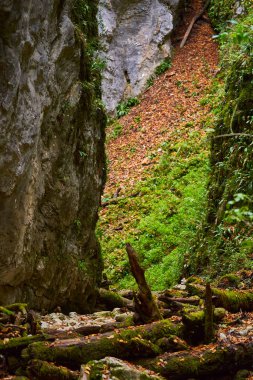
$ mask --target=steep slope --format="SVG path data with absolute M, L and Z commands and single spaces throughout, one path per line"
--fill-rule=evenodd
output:
M 205 210 L 206 186 L 208 175 L 208 145 L 206 141 L 204 127 L 209 109 L 201 99 L 210 85 L 216 70 L 217 58 L 217 47 L 212 38 L 213 31 L 206 17 L 196 24 L 188 42 L 183 49 L 176 47 L 171 68 L 156 80 L 153 86 L 142 95 L 140 105 L 132 109 L 129 114 L 108 128 L 108 180 L 105 191 L 104 201 L 110 204 L 102 209 L 99 229 L 108 276 L 113 283 L 118 283 L 122 286 L 129 286 L 129 269 L 124 249 L 124 242 L 130 240 L 140 254 L 142 260 L 153 288 L 158 289 L 176 282 L 180 278 L 184 263 L 184 259 Z M 201 1 L 193 1 L 193 8 L 189 8 L 181 27 L 177 32 L 176 36 L 182 37 L 191 19 L 201 8 Z M 120 196 L 116 202 L 112 199 L 115 193 Z
M 96 285 L 100 278 L 101 268 L 100 254 L 94 232 L 104 175 L 104 116 L 99 107 L 98 73 L 92 70 L 91 58 L 97 37 L 96 12 L 96 2 L 92 1 L 23 1 L 0 1 L 1 41 L 1 89 L 0 197 L 0 305 L 18 301 L 29 302 L 31 307 L 50 308 L 60 305 L 67 308 L 89 310 L 94 302 Z

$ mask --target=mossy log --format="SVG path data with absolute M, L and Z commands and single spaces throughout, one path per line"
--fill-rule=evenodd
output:
M 233 375 L 235 371 L 241 368 L 252 368 L 253 343 L 243 343 L 224 346 L 205 346 L 201 349 L 193 349 L 189 352 L 185 351 L 171 354 L 166 353 L 154 359 L 149 359 L 138 361 L 138 363 L 145 367 L 158 373 L 164 377 L 173 380 L 178 380 L 191 378 L 204 379 L 210 379 L 211 377 L 224 374 L 229 375 L 229 374 Z
M 79 372 L 75 371 L 72 371 L 67 368 L 63 367 L 59 367 L 51 363 L 35 359 L 30 361 L 28 366 L 27 369 L 29 377 L 29 378 L 39 380 L 75 380 L 79 379 Z
M 212 288 L 213 300 L 213 304 L 216 306 L 222 307 L 231 312 L 239 312 L 240 310 L 245 311 L 253 311 L 253 289 L 245 290 L 225 290 L 216 288 Z M 203 298 L 205 295 L 205 287 L 201 285 L 190 283 L 188 283 L 187 286 L 189 292 L 194 295 L 197 295 Z
M 138 318 L 141 322 L 146 323 L 162 319 L 162 315 L 154 298 L 145 277 L 145 273 L 143 269 L 139 264 L 137 255 L 132 246 L 128 242 L 126 245 L 126 250 L 128 255 L 131 271 L 137 283 L 139 290 L 137 295 L 134 295 L 134 301 L 135 309 L 138 315 Z
M 128 328 L 119 330 L 117 333 L 109 333 L 75 339 L 70 339 L 62 341 L 56 341 L 51 344 L 47 342 L 42 342 L 31 344 L 27 349 L 22 352 L 22 357 L 27 360 L 35 358 L 47 361 L 52 361 L 55 363 L 66 366 L 72 369 L 78 369 L 82 363 L 84 364 L 91 360 L 98 360 L 108 356 L 115 356 L 124 359 L 155 356 L 162 352 L 160 347 L 155 343 L 161 338 L 173 335 L 181 336 L 183 331 L 182 324 L 176 325 L 167 320 L 157 322 L 142 326 Z
M 134 306 L 132 301 L 128 299 L 123 297 L 117 293 L 106 289 L 100 288 L 98 292 L 98 298 L 97 302 L 101 304 L 106 305 L 105 306 L 107 310 L 112 310 L 115 308 L 120 308 L 125 307 L 133 311 L 134 307 Z
M 215 297 L 213 302 L 215 306 L 220 306 L 231 312 L 237 312 L 241 310 L 244 311 L 253 311 L 253 291 L 252 289 L 248 290 L 225 290 L 214 288 L 212 290 L 213 294 Z
M 12 338 L 3 340 L 0 340 L 0 354 L 6 355 L 7 354 L 12 354 L 20 352 L 23 349 L 32 343 L 37 342 L 45 341 L 50 339 L 50 336 L 47 336 L 43 334 L 40 335 L 30 336 L 16 338 Z
M 25 303 L 16 303 L 9 305 L 5 306 L 8 310 L 16 312 L 21 312 L 22 314 L 26 314 L 27 312 L 27 304 Z
M 190 298 L 182 297 L 181 298 L 179 297 L 177 298 L 169 297 L 165 295 L 160 295 L 158 299 L 163 302 L 170 305 L 173 303 L 191 304 L 192 305 L 199 305 L 200 299 L 199 297 L 188 297 Z

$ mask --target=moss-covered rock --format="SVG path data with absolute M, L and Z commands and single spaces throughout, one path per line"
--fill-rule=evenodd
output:
M 239 276 L 233 273 L 229 274 L 227 274 L 221 277 L 218 282 L 217 286 L 223 288 L 237 288 L 241 280 Z
M 91 361 L 86 365 L 81 367 L 81 374 L 80 378 L 84 379 L 88 378 L 90 380 L 102 380 L 105 373 L 110 379 L 119 380 L 162 380 L 161 376 L 152 374 L 143 368 L 142 369 L 138 368 L 133 365 L 113 357 L 107 357 L 99 361 Z

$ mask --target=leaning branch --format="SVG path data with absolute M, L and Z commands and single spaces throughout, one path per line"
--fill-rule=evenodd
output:
M 204 13 L 209 5 L 210 1 L 211 0 L 207 0 L 205 4 L 203 9 L 198 14 L 194 16 L 186 32 L 180 45 L 180 48 L 183 48 L 188 38 L 195 23 Z
M 226 137 L 241 137 L 241 136 L 245 137 L 249 137 L 253 138 L 253 135 L 252 134 L 240 133 L 231 133 L 229 134 L 225 134 L 216 136 L 212 136 L 213 140 L 214 139 Z

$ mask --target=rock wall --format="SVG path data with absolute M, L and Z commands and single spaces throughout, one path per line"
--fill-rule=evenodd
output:
M 106 67 L 103 73 L 102 88 L 103 100 L 105 104 L 107 111 L 112 112 L 123 98 L 136 97 L 145 87 L 147 81 L 161 61 L 171 55 L 171 43 L 170 36 L 182 1 L 176 0 L 100 0 L 98 17 L 99 29 L 103 46 L 103 51 L 100 56 L 105 62 Z
M 0 256 L 0 305 L 18 301 L 29 302 L 32 307 L 50 309 L 60 304 L 64 309 L 89 310 L 94 305 L 96 285 L 99 281 L 102 268 L 99 249 L 94 233 L 98 207 L 104 179 L 104 115 L 99 107 L 94 88 L 94 78 L 91 71 L 90 53 L 87 53 L 89 39 L 93 38 L 97 32 L 93 21 L 96 17 L 96 1 L 49 0 L 23 1 L 2 0 L 0 4 L 0 110 Z M 82 26 L 78 27 L 78 12 L 85 12 L 79 18 L 86 21 L 87 36 L 83 34 Z

